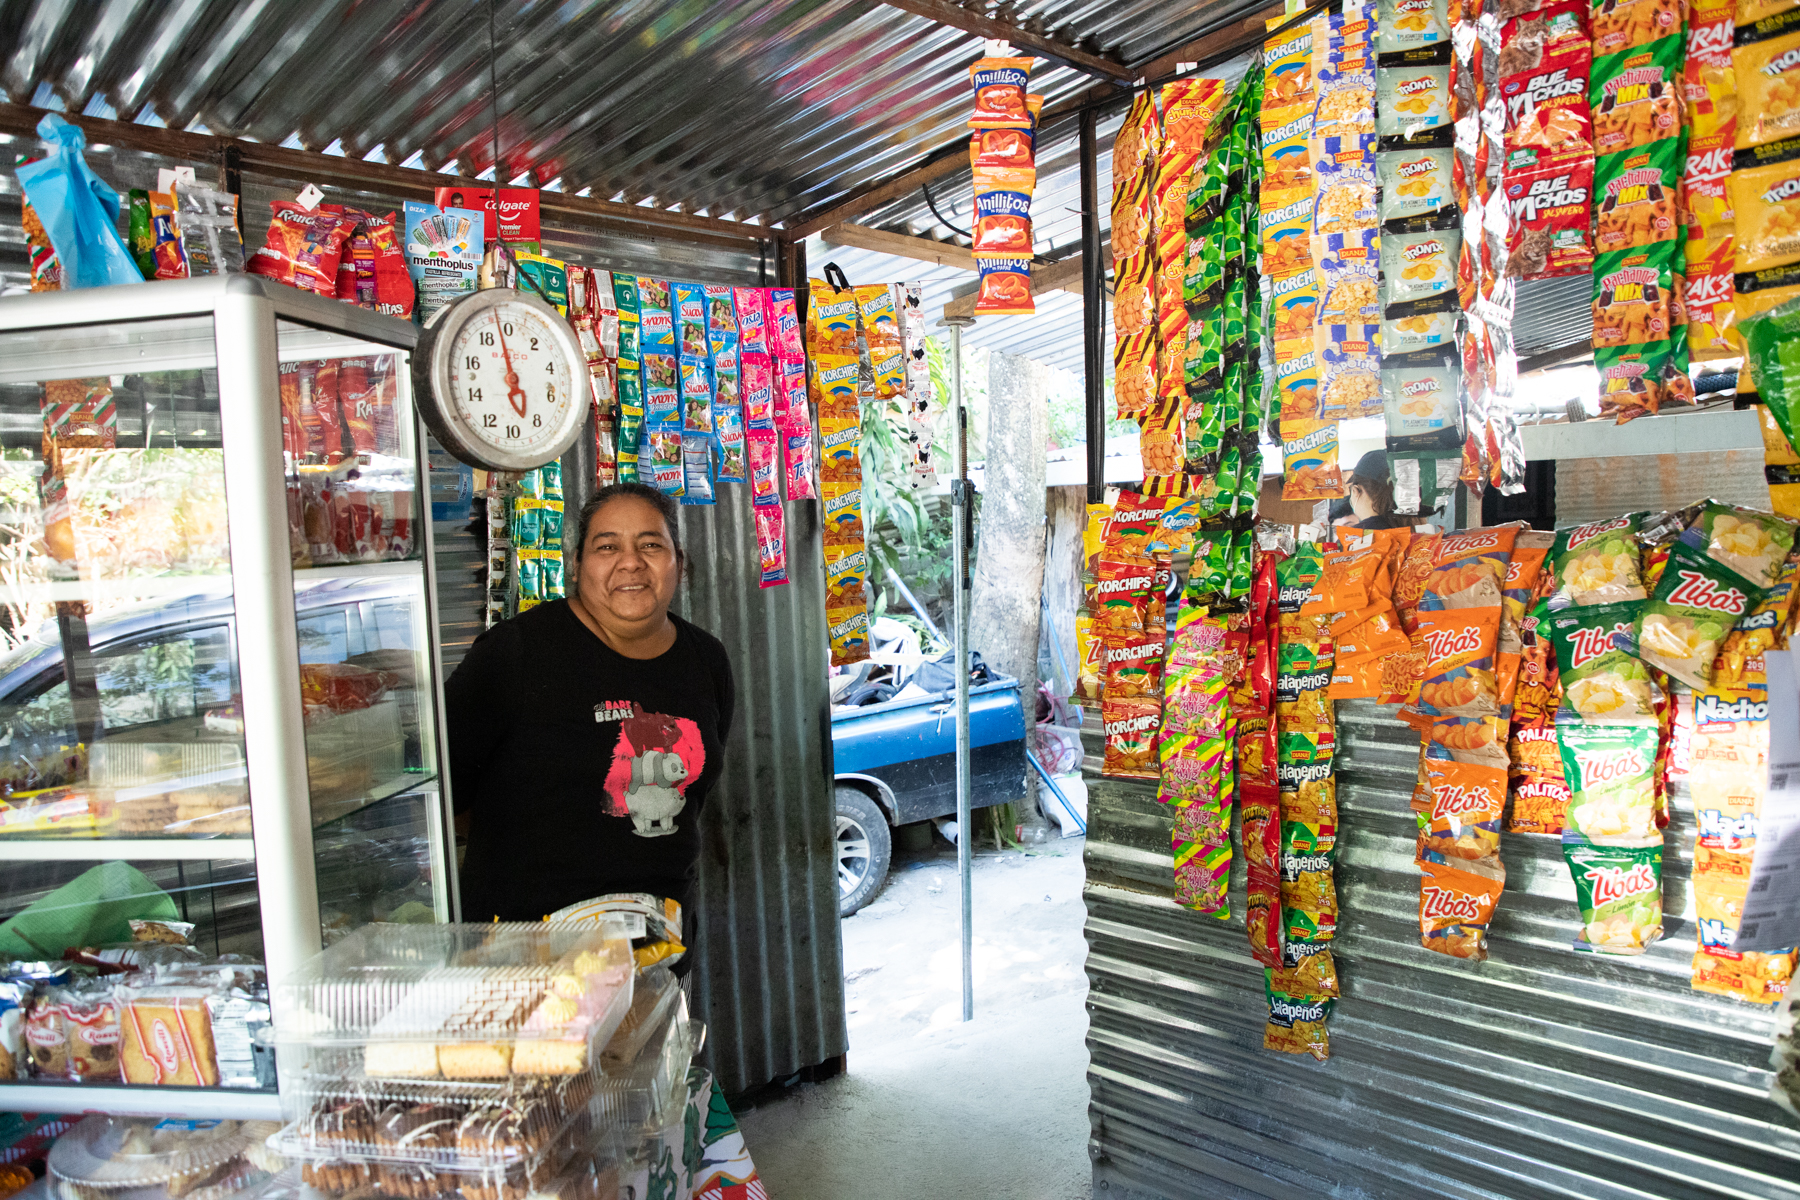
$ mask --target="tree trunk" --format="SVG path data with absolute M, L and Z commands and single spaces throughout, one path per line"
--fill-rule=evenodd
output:
M 994 670 L 1018 677 L 1029 754 L 1036 721 L 1037 658 L 1045 558 L 1045 487 L 1048 426 L 1044 368 L 1030 359 L 996 353 L 990 355 L 989 370 L 985 481 L 981 499 L 976 568 L 970 608 L 970 644 Z M 1025 842 L 1036 844 L 1047 838 L 1047 826 L 1037 807 L 1035 775 L 1027 764 L 1020 807 Z
M 1051 646 L 1049 661 L 1056 678 L 1055 690 L 1064 698 L 1072 692 L 1079 666 L 1075 622 L 1082 595 L 1080 572 L 1083 558 L 1082 539 L 1087 520 L 1086 488 L 1080 485 L 1051 488 L 1048 494 L 1048 542 L 1043 588 L 1050 625 L 1043 636 Z

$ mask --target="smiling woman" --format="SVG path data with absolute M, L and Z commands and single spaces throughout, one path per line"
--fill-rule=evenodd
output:
M 618 484 L 599 490 L 580 510 L 573 596 L 537 607 L 482 634 L 446 686 L 452 780 L 459 825 L 468 818 L 468 854 L 461 875 L 463 921 L 535 920 L 575 902 L 610 893 L 640 892 L 681 902 L 687 944 L 692 945 L 694 917 L 689 903 L 704 801 L 718 775 L 735 705 L 731 665 L 718 639 L 668 611 L 684 566 L 673 500 L 642 484 Z

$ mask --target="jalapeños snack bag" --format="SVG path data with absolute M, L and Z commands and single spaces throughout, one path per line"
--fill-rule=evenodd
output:
M 1761 600 L 1762 589 L 1683 541 L 1671 546 L 1667 565 L 1630 633 L 1637 653 L 1644 661 L 1699 689 L 1711 685 L 1718 652 L 1740 617 Z
M 1538 624 L 1540 634 L 1547 630 L 1555 649 L 1563 694 L 1563 715 L 1588 721 L 1637 721 L 1654 719 L 1655 707 L 1649 670 L 1615 640 L 1629 635 L 1642 603 L 1630 601 L 1559 610 Z
M 1578 951 L 1623 955 L 1642 954 L 1662 933 L 1661 844 L 1627 847 L 1596 846 L 1573 834 L 1564 834 L 1563 853 L 1574 881 L 1582 925 L 1573 946 Z
M 1640 845 L 1653 841 L 1660 843 L 1660 832 L 1656 822 L 1656 767 L 1658 731 L 1654 723 L 1612 724 L 1561 722 L 1557 728 L 1563 778 L 1571 796 L 1566 816 L 1566 828 L 1595 844 Z
M 1639 574 L 1639 530 L 1645 513 L 1630 513 L 1601 522 L 1558 530 L 1549 558 L 1557 586 L 1547 601 L 1552 608 L 1640 599 L 1646 595 Z
M 1309 999 L 1293 997 L 1274 990 L 1272 979 L 1266 982 L 1268 1013 L 1264 1042 L 1264 1049 L 1296 1054 L 1309 1054 L 1321 1062 L 1329 1058 L 1329 1044 L 1326 1024 L 1335 1003 L 1332 999 Z

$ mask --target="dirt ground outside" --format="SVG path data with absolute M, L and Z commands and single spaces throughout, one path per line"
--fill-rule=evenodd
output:
M 964 1195 L 1006 1200 L 1086 1200 L 1092 1195 L 1087 1143 L 1086 1033 L 1081 838 L 1069 838 L 1027 852 L 978 850 L 973 864 L 975 1020 L 961 1023 L 960 926 L 955 849 L 936 838 L 931 852 L 896 851 L 890 881 L 875 901 L 842 923 L 850 1049 L 846 1075 L 822 1083 L 767 1090 L 739 1119 L 771 1200 L 839 1200 L 847 1196 L 902 1200 Z

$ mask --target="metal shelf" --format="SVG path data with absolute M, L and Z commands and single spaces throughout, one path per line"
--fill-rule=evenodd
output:
M 405 559 L 335 565 L 325 565 L 294 569 L 295 584 L 338 578 L 369 578 L 418 577 L 423 566 L 423 559 Z
M 13 584 L 0 584 L 0 604 L 53 603 L 71 601 L 94 601 L 161 597 L 175 595 L 225 594 L 231 592 L 232 582 L 228 570 L 213 574 L 163 575 L 94 580 L 51 580 Z
M 172 1116 L 200 1119 L 282 1120 L 280 1101 L 277 1092 L 215 1088 L 172 1088 L 145 1086 L 0 1082 L 0 1108 L 7 1111 L 75 1114 L 99 1112 L 133 1116 Z
M 1527 460 L 1570 459 L 1679 454 L 1706 451 L 1761 449 L 1763 444 L 1756 413 L 1747 410 L 1677 414 L 1639 418 L 1621 426 L 1605 420 L 1520 426 L 1521 439 Z
M 0 839 L 0 861 L 49 861 L 124 860 L 157 861 L 180 860 L 253 860 L 255 855 L 253 838 L 246 836 L 222 838 L 128 838 L 124 837 L 17 839 Z

